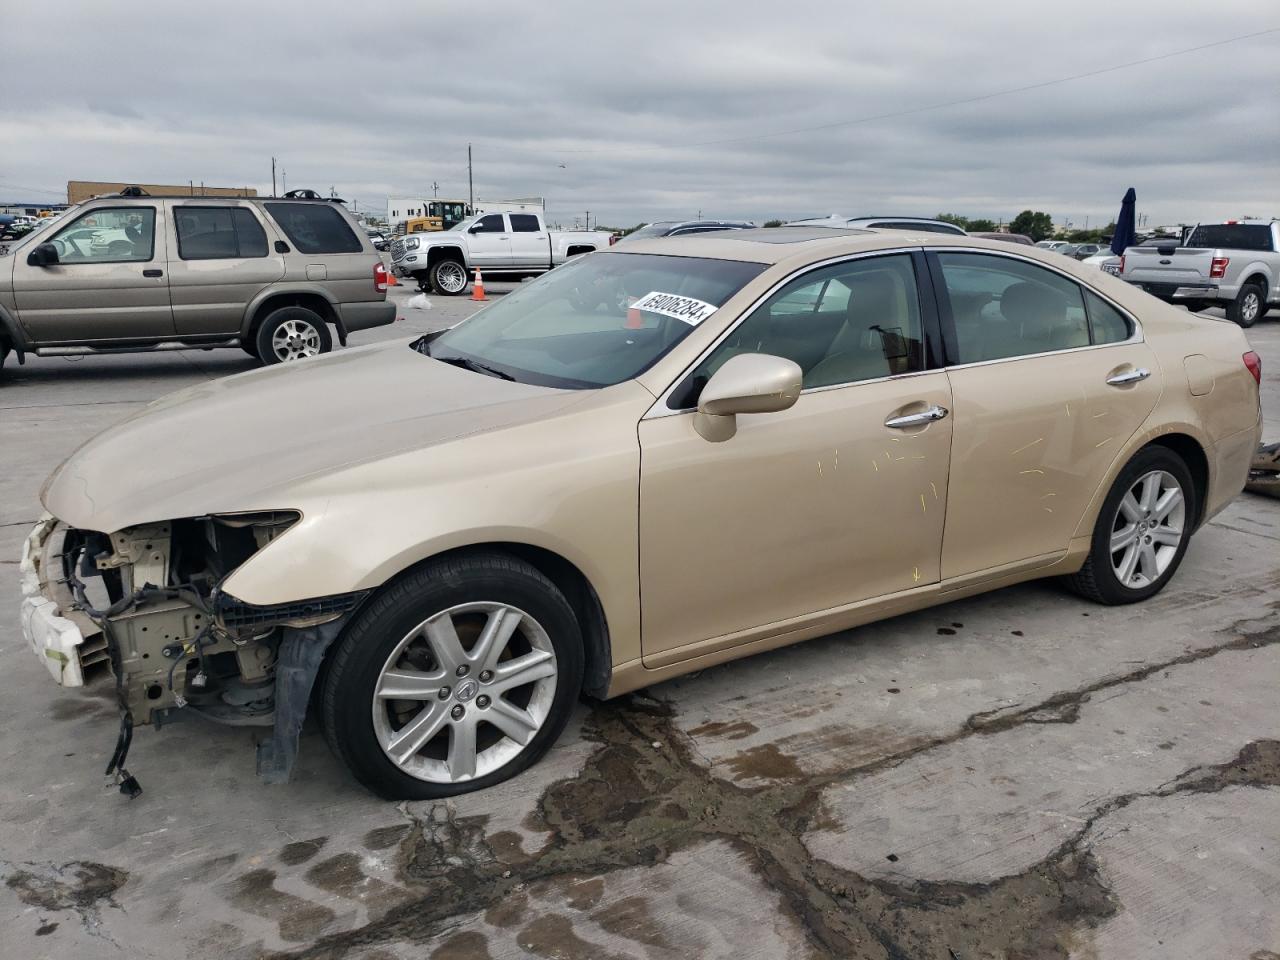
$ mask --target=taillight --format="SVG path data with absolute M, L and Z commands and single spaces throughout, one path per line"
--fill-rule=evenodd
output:
M 617 243 L 619 238 L 616 234 L 610 234 L 609 241 L 609 245 L 611 246 Z
M 1213 258 L 1211 262 L 1211 267 L 1209 275 L 1211 279 L 1222 279 L 1225 275 L 1226 270 L 1229 263 L 1229 258 Z
M 373 270 L 373 274 L 375 289 L 379 292 L 386 292 L 389 284 L 389 277 L 388 272 L 383 262 L 380 260 L 375 263 Z
M 1250 351 L 1243 354 L 1242 358 L 1245 365 L 1253 377 L 1260 385 L 1261 377 L 1262 364 L 1260 356 L 1255 351 Z
M 1119 270 L 1122 275 L 1124 273 L 1125 265 L 1125 254 L 1122 253 L 1120 256 Z

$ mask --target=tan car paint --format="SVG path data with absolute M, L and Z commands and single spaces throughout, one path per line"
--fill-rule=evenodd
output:
M 95 530 L 216 511 L 300 509 L 305 519 L 245 563 L 226 582 L 226 590 L 255 604 L 278 603 L 376 586 L 412 563 L 456 546 L 494 542 L 528 543 L 560 554 L 578 567 L 600 595 L 612 646 L 614 694 L 742 655 L 1038 576 L 1077 570 L 1083 560 L 1101 500 L 1136 449 L 1165 433 L 1192 437 L 1207 454 L 1209 486 L 1206 515 L 1214 513 L 1242 488 L 1259 434 L 1257 391 L 1239 356 L 1249 347 L 1237 329 L 1168 307 L 1117 280 L 1059 257 L 968 237 L 833 234 L 832 239 L 782 245 L 713 236 L 637 241 L 627 251 L 719 257 L 774 264 L 636 380 L 585 394 L 512 384 L 432 363 L 398 343 L 239 376 L 165 400 L 86 445 L 46 485 L 44 504 L 62 520 Z M 1009 391 L 985 394 L 961 369 L 805 392 L 791 410 L 739 416 L 737 436 L 717 444 L 701 439 L 692 429 L 693 413 L 671 414 L 659 399 L 711 345 L 773 287 L 802 269 L 833 258 L 911 247 L 969 248 L 1037 261 L 1074 276 L 1138 317 L 1159 366 L 1133 407 L 1092 400 L 1083 384 L 1068 388 L 1041 370 L 1021 375 L 1010 361 Z M 917 497 L 951 472 L 950 488 L 938 487 L 939 497 L 978 504 L 993 498 L 1010 498 L 1026 526 L 1013 553 L 1048 551 L 1032 560 L 987 552 L 969 573 L 939 581 L 941 515 L 909 516 L 878 501 L 864 514 L 836 512 L 844 485 L 875 489 L 850 477 L 860 456 L 874 480 L 874 455 L 884 456 L 886 429 L 874 421 L 917 399 L 934 398 L 946 406 L 950 376 L 988 404 L 1005 403 L 1022 444 L 1054 426 L 1048 413 L 1066 394 L 1080 389 L 1083 409 L 1126 422 L 1098 446 L 1099 432 L 1072 432 L 1045 449 L 1051 451 L 1053 493 L 1076 504 L 1059 515 L 1029 510 L 1037 496 L 1014 469 L 1011 445 L 993 428 L 975 428 L 973 448 L 953 467 L 943 454 L 952 426 L 968 415 L 959 405 L 951 417 L 894 446 L 924 451 L 892 463 L 902 472 L 884 485 L 895 498 Z M 1146 359 L 1144 347 L 1063 351 L 1044 363 L 1088 380 L 1119 365 Z M 264 411 L 321 404 L 328 433 L 285 440 Z M 1192 398 L 1183 373 L 1183 357 L 1202 353 L 1215 365 L 1215 390 Z M 838 420 L 847 396 L 867 432 L 825 435 L 819 425 Z M 866 523 L 842 544 L 832 525 L 842 515 Z M 697 522 L 712 541 L 689 545 L 687 527 Z M 1019 397 L 1038 401 L 1029 414 L 1015 411 Z M 808 559 L 817 546 L 832 567 L 824 568 Z M 653 546 L 687 544 L 693 557 Z M 771 496 L 752 502 L 748 487 L 763 487 Z M 645 643 L 641 648 L 641 592 L 644 591 Z M 1111 458 L 1103 467 L 1086 443 Z M 652 474 L 641 448 L 655 456 Z

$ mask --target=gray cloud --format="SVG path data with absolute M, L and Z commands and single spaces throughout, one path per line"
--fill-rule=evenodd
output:
M 387 194 L 420 191 L 439 180 L 442 195 L 466 196 L 466 143 L 474 143 L 479 196 L 546 195 L 551 216 L 567 221 L 588 208 L 606 224 L 691 215 L 786 217 L 833 212 L 963 213 L 1007 218 L 1026 207 L 1047 210 L 1059 220 L 1105 222 L 1130 184 L 1152 223 L 1280 213 L 1280 126 L 1273 121 L 1280 81 L 1280 33 L 1072 82 L 864 123 L 788 131 L 905 111 L 1077 74 L 1280 25 L 1275 0 L 1221 0 L 1212 7 L 1141 0 L 1107 6 L 990 0 L 980 6 L 937 0 L 909 4 L 732 2 L 618 4 L 567 0 L 538 5 L 489 0 L 483 4 L 409 3 L 384 7 L 332 2 L 200 5 L 63 0 L 54 24 L 45 4 L 0 5 L 0 32 L 7 37 L 1 110 L 0 198 L 31 189 L 61 191 L 69 178 L 243 184 L 270 189 L 270 156 L 279 157 L 290 181 L 379 206 Z M 56 25 L 59 40 L 51 49 L 43 40 Z

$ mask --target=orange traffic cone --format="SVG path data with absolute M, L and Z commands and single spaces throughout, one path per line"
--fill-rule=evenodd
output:
M 388 287 L 401 285 L 396 276 L 394 272 L 388 271 L 388 278 L 387 283 Z
M 643 319 L 639 310 L 632 308 L 628 308 L 626 315 L 626 321 L 624 325 L 626 329 L 643 329 Z
M 477 268 L 474 273 L 474 281 L 472 295 L 470 299 L 474 301 L 487 301 L 484 289 L 481 271 Z

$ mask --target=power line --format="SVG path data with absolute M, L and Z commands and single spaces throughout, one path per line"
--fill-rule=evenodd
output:
M 0 189 L 15 190 L 23 191 L 28 193 L 64 196 L 66 192 L 65 190 L 52 190 L 16 185 L 4 183 L 0 183 Z
M 857 125 L 974 103 L 1080 80 L 1169 59 L 1220 46 L 1280 32 L 1280 26 L 1207 43 L 1154 56 L 1039 82 L 968 97 L 934 103 L 902 110 L 816 125 L 732 138 L 727 138 L 679 144 L 686 147 L 700 147 L 736 144 Z M 577 155 L 624 151 L 670 150 L 670 145 L 635 146 L 620 145 L 613 147 L 556 151 L 565 155 Z

